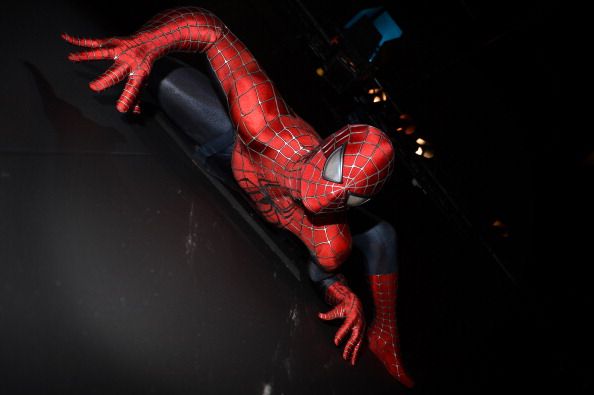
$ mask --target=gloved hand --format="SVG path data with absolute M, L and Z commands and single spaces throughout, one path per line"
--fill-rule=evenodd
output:
M 326 291 L 325 298 L 328 303 L 335 306 L 333 309 L 326 313 L 320 313 L 319 317 L 324 320 L 332 320 L 342 318 L 344 322 L 338 330 L 334 339 L 334 343 L 338 346 L 350 333 L 349 339 L 344 347 L 343 358 L 354 365 L 359 354 L 365 331 L 366 326 L 361 303 L 357 296 L 344 284 L 338 281 L 328 287 Z
M 86 51 L 69 54 L 68 59 L 75 62 L 97 60 L 113 59 L 114 63 L 105 73 L 89 84 L 90 88 L 97 92 L 104 90 L 127 78 L 127 82 L 121 95 L 116 105 L 117 110 L 121 112 L 128 112 L 131 108 L 136 113 L 140 111 L 138 103 L 139 92 L 151 71 L 154 61 L 167 53 L 175 51 L 188 52 L 205 51 L 221 38 L 227 31 L 226 26 L 213 14 L 203 9 L 196 7 L 183 7 L 167 10 L 155 16 L 143 27 L 139 31 L 128 37 L 113 37 L 101 39 L 76 37 L 63 33 L 62 38 L 70 44 L 92 49 Z
M 135 113 L 139 113 L 138 97 L 140 89 L 150 72 L 154 61 L 159 57 L 153 42 L 149 41 L 143 41 L 136 37 L 124 37 L 100 39 L 81 38 L 73 37 L 65 33 L 61 37 L 71 44 L 93 49 L 86 51 L 69 54 L 68 59 L 75 62 L 110 59 L 114 59 L 114 63 L 108 70 L 88 85 L 93 91 L 100 92 L 114 85 L 128 77 L 127 82 L 121 95 L 117 102 L 116 107 L 121 113 L 128 112 L 131 107 Z

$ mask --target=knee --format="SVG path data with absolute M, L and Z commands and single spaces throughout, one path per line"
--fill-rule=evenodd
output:
M 312 252 L 320 266 L 325 270 L 330 272 L 335 271 L 346 261 L 351 252 L 352 244 L 352 240 L 349 231 L 344 231 L 341 233 L 337 233 L 328 238 L 328 241 L 322 242 L 316 245 L 315 246 Z
M 391 224 L 384 221 L 382 221 L 364 233 L 354 237 L 354 241 L 357 247 L 365 257 L 367 273 L 372 274 L 377 274 L 388 273 L 397 271 L 398 266 L 397 259 L 397 235 L 395 230 Z
M 333 272 L 339 269 L 341 265 L 345 262 L 348 257 L 350 253 L 350 244 L 347 248 L 335 249 L 327 245 L 323 247 L 316 249 L 316 255 L 315 253 L 316 260 L 322 269 L 328 272 Z
M 397 237 L 396 232 L 394 228 L 390 223 L 383 221 L 379 222 L 373 229 L 377 236 L 382 242 L 385 246 L 396 246 Z
M 346 259 L 339 256 L 326 256 L 322 257 L 318 255 L 317 260 L 321 268 L 325 271 L 329 272 L 333 272 L 339 269 L 342 264 L 345 260 Z
M 381 221 L 371 228 L 363 233 L 354 236 L 353 240 L 357 247 L 363 251 L 368 251 L 377 248 L 384 249 L 388 247 L 391 248 L 395 248 L 397 241 L 397 235 L 393 226 L 389 223 L 385 221 Z

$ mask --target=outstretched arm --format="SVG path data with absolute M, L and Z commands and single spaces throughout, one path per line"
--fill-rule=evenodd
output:
M 195 7 L 187 7 L 168 10 L 156 16 L 137 32 L 128 37 L 115 37 L 103 39 L 78 38 L 66 34 L 62 36 L 68 43 L 89 48 L 91 50 L 68 55 L 71 61 L 81 61 L 113 59 L 114 63 L 107 71 L 89 85 L 92 90 L 101 91 L 110 87 L 127 78 L 127 82 L 116 106 L 119 112 L 127 112 L 131 109 L 138 110 L 138 101 L 139 93 L 156 60 L 170 52 L 196 52 L 205 53 L 227 97 L 231 116 L 244 140 L 249 141 L 253 139 L 266 141 L 269 122 L 281 115 L 289 113 L 287 107 L 268 77 L 243 43 L 214 15 L 208 11 Z

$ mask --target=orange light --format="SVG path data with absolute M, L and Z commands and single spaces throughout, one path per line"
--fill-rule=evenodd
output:
M 382 101 L 386 101 L 387 100 L 387 96 L 385 92 L 382 92 Z
M 428 159 L 432 158 L 434 155 L 433 151 L 431 150 L 425 150 L 423 154 L 423 158 L 424 157 Z
M 323 68 L 322 67 L 318 67 L 316 70 L 316 74 L 320 77 L 324 76 L 325 72 Z
M 491 225 L 492 227 L 496 229 L 497 235 L 502 238 L 509 238 L 510 234 L 508 226 L 502 221 L 498 219 L 495 219 Z
M 425 145 L 426 143 L 426 141 L 425 140 L 421 138 L 417 138 L 416 143 L 419 145 Z
M 403 128 L 401 127 L 399 127 L 395 130 L 398 132 L 402 132 L 403 130 Z
M 373 99 L 373 103 L 381 102 L 381 100 L 380 96 L 375 96 Z
M 492 223 L 493 228 L 494 227 L 499 228 L 503 228 L 505 226 L 503 222 L 498 219 L 496 220 Z

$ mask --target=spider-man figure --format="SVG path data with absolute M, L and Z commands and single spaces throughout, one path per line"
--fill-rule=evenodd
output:
M 75 61 L 114 59 L 114 63 L 104 74 L 89 84 L 92 90 L 101 91 L 129 77 L 116 106 L 120 112 L 140 112 L 139 93 L 156 60 L 168 53 L 176 51 L 205 53 L 227 99 L 230 116 L 238 130 L 230 165 L 237 183 L 250 197 L 259 212 L 270 222 L 290 231 L 303 241 L 311 253 L 310 276 L 323 290 L 326 301 L 335 308 L 318 316 L 323 320 L 345 319 L 333 340 L 337 346 L 348 337 L 343 354 L 344 359 L 355 365 L 365 333 L 366 327 L 360 300 L 348 287 L 343 276 L 335 272 L 349 255 L 353 242 L 346 218 L 347 208 L 361 205 L 379 192 L 392 171 L 394 159 L 392 143 L 382 131 L 368 125 L 349 125 L 322 140 L 312 127 L 298 116 L 287 106 L 271 81 L 241 41 L 214 14 L 199 8 L 175 8 L 159 14 L 132 36 L 101 39 L 75 38 L 64 33 L 63 38 L 71 44 L 92 48 L 88 51 L 70 54 L 68 59 Z M 397 277 L 393 229 L 384 221 L 370 230 L 354 238 L 355 244 L 363 245 L 376 314 L 367 332 L 370 348 L 393 376 L 408 387 L 414 383 L 404 370 L 400 357 L 395 314 Z

